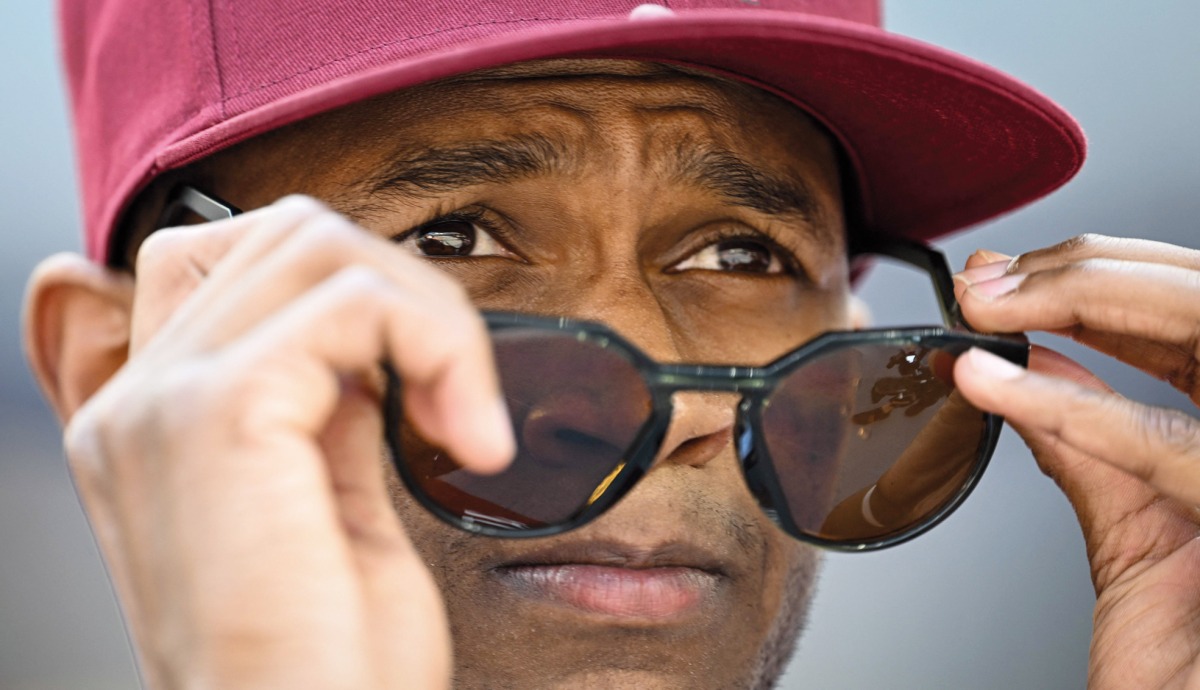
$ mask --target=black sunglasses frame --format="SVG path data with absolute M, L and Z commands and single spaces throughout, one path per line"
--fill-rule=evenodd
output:
M 598 496 L 567 519 L 548 525 L 516 529 L 502 527 L 449 511 L 429 496 L 403 458 L 399 423 L 403 418 L 400 381 L 391 366 L 384 366 L 389 380 L 384 403 L 385 434 L 394 463 L 401 477 L 419 503 L 441 519 L 468 532 L 504 538 L 532 538 L 550 536 L 581 527 L 607 511 L 632 489 L 649 469 L 668 429 L 673 409 L 672 395 L 684 391 L 730 392 L 740 394 L 735 425 L 735 446 L 746 484 L 767 515 L 786 532 L 798 540 L 834 550 L 859 551 L 882 549 L 912 539 L 936 525 L 956 509 L 976 486 L 995 447 L 1002 427 L 1002 418 L 984 413 L 984 429 L 972 469 L 962 487 L 926 518 L 895 533 L 858 541 L 830 540 L 802 530 L 792 518 L 767 445 L 756 440 L 764 436 L 762 414 L 777 385 L 801 367 L 830 352 L 853 346 L 876 345 L 927 347 L 958 353 L 977 346 L 1022 366 L 1026 363 L 1028 347 L 1022 337 L 990 336 L 938 327 L 826 332 L 763 367 L 732 367 L 727 365 L 663 364 L 654 361 L 603 323 L 502 312 L 485 312 L 483 316 L 491 333 L 515 329 L 567 333 L 623 357 L 638 371 L 651 396 L 651 413 L 632 441 L 623 466 Z
M 976 346 L 1021 366 L 1027 366 L 1029 343 L 1022 334 L 977 334 L 965 322 L 954 294 L 952 274 L 943 254 L 922 243 L 880 234 L 854 233 L 848 249 L 853 268 L 867 267 L 872 257 L 888 257 L 922 270 L 931 278 L 945 326 L 832 331 L 821 334 L 762 367 L 657 363 L 603 323 L 505 312 L 483 312 L 483 317 L 491 333 L 520 328 L 565 332 L 623 356 L 639 372 L 651 395 L 652 413 L 633 439 L 625 464 L 599 496 L 565 521 L 524 529 L 506 529 L 455 514 L 438 504 L 424 491 L 400 453 L 401 382 L 390 363 L 383 363 L 388 382 L 383 408 L 386 440 L 398 473 L 416 500 L 441 520 L 471 533 L 504 538 L 537 538 L 563 533 L 588 523 L 615 505 L 647 473 L 670 424 L 673 394 L 686 391 L 730 392 L 740 394 L 735 427 L 735 447 L 746 484 L 766 514 L 788 534 L 803 542 L 838 551 L 873 551 L 900 544 L 923 534 L 949 516 L 977 486 L 995 448 L 1004 421 L 999 416 L 984 413 L 984 428 L 975 463 L 962 486 L 927 517 L 898 531 L 863 540 L 831 540 L 801 530 L 792 518 L 766 444 L 755 441 L 762 436 L 762 413 L 774 388 L 795 370 L 832 351 L 855 346 L 878 345 L 924 346 L 959 353 Z M 242 214 L 238 208 L 188 186 L 174 192 L 160 218 L 159 228 L 175 224 L 189 211 L 211 222 Z

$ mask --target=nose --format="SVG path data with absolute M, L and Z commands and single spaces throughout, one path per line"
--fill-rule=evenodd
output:
M 651 402 L 641 381 L 621 381 L 609 376 L 592 386 L 573 386 L 556 389 L 543 388 L 527 398 L 531 405 L 516 417 L 521 458 L 544 468 L 614 467 L 631 459 L 629 455 L 651 413 Z M 735 413 L 736 395 L 689 391 L 674 394 L 670 423 L 654 458 L 654 465 L 669 463 L 699 467 L 713 460 L 731 444 Z
M 603 322 L 658 362 L 679 362 L 706 358 L 693 350 L 706 344 L 680 316 L 663 302 L 640 269 L 628 267 L 624 270 L 572 273 L 571 289 L 544 294 L 533 309 L 547 313 Z M 700 466 L 714 459 L 732 442 L 737 394 L 685 391 L 673 395 L 671 420 L 654 459 L 654 464 L 672 463 Z M 563 443 L 570 441 L 581 448 L 601 449 L 628 435 L 625 403 L 614 401 L 608 405 L 578 405 L 571 414 L 546 415 L 523 425 L 528 436 L 522 440 L 565 458 Z M 601 376 L 592 377 L 589 385 L 627 398 L 636 386 L 613 375 L 621 367 L 612 367 Z M 647 403 L 643 419 L 649 418 L 650 410 Z
M 737 394 L 688 391 L 674 394 L 672 419 L 655 460 L 655 464 L 673 464 L 700 467 L 715 459 L 732 444 Z

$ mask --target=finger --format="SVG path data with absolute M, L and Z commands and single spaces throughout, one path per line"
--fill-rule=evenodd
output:
M 1069 445 L 1052 433 L 1013 422 L 1015 429 L 1027 443 L 1042 470 L 1059 485 L 1077 513 L 1087 548 L 1097 591 L 1101 591 L 1131 567 L 1147 559 L 1154 560 L 1172 553 L 1182 543 L 1192 538 L 1196 516 L 1192 509 L 1176 501 L 1166 500 L 1151 486 L 1121 469 Z M 1084 368 L 1063 355 L 1035 346 L 1030 354 L 1030 369 L 1045 375 L 1057 377 L 1103 394 L 1111 389 Z
M 1194 419 L 1178 411 L 1142 405 L 1111 392 L 1062 378 L 1023 369 L 981 350 L 972 349 L 956 363 L 955 375 L 961 391 L 973 402 L 982 408 L 1004 416 L 1014 423 L 1137 477 L 1158 492 L 1191 505 L 1200 505 L 1200 427 Z
M 1125 350 L 1126 362 L 1174 382 L 1187 393 L 1195 393 L 1197 381 L 1196 351 L 1200 336 L 1200 275 L 1190 270 L 1168 265 L 1132 263 L 1105 259 L 1094 259 L 1028 275 L 1016 273 L 970 285 L 958 278 L 959 299 L 965 317 L 975 327 L 983 331 L 1004 332 L 1036 330 L 1065 331 L 1084 340 L 1097 331 L 1159 342 L 1178 351 L 1164 362 L 1129 349 Z M 1149 353 L 1161 356 L 1165 351 Z
M 1141 369 L 1182 389 L 1190 388 L 1185 376 L 1194 363 L 1195 355 L 1185 347 L 1167 344 L 1151 339 L 1103 331 L 1095 331 L 1084 328 L 1069 328 L 1049 331 L 1055 334 L 1070 338 L 1093 349 L 1128 363 L 1133 363 Z M 981 248 L 967 259 L 966 269 L 956 281 L 956 289 L 961 295 L 967 282 L 976 282 L 1001 277 L 1015 269 L 1014 257 Z M 1112 239 L 1088 234 L 1060 246 L 1078 250 L 1085 247 L 1110 246 L 1106 241 Z M 1152 251 L 1159 248 L 1169 251 L 1180 248 L 1158 243 L 1149 243 L 1147 250 L 1136 254 L 1140 259 L 1147 260 L 1163 257 L 1153 255 Z M 1025 269 L 1050 265 L 1046 261 L 1026 262 Z M 1081 251 L 1070 251 L 1071 256 L 1081 256 Z M 1112 245 L 1119 246 L 1120 241 Z
M 130 351 L 138 352 L 201 286 L 215 268 L 225 260 L 226 272 L 235 276 L 272 250 L 302 221 L 326 210 L 320 203 L 306 197 L 290 196 L 266 207 L 228 219 L 203 224 L 158 230 L 150 235 L 140 246 L 135 265 L 138 289 L 135 294 Z M 220 288 L 217 280 L 213 288 Z
M 1200 251 L 1161 242 L 1141 239 L 1110 237 L 1097 234 L 1086 234 L 1072 238 L 1054 246 L 1022 254 L 1013 260 L 1010 273 L 1032 273 L 1093 259 L 1104 258 L 1141 263 L 1161 264 L 1192 270 L 1200 270 Z
M 441 591 L 405 533 L 401 535 L 403 546 L 388 550 L 373 549 L 358 556 L 363 566 L 363 592 L 365 601 L 371 612 L 375 631 L 368 638 L 382 672 L 391 676 L 383 679 L 380 687 L 395 688 L 449 688 L 452 671 L 451 637 Z
M 376 387 L 358 379 L 343 377 L 338 405 L 319 441 L 327 463 L 334 500 L 361 580 L 366 609 L 371 615 L 373 634 L 368 637 L 382 668 L 399 674 L 387 687 L 447 687 L 450 673 L 450 638 L 441 598 L 434 581 L 404 531 L 388 491 L 381 445 L 382 429 Z
M 266 254 L 258 257 L 239 251 L 217 267 L 183 312 L 187 322 L 177 330 L 175 340 L 197 351 L 219 346 L 235 338 L 312 287 L 346 267 L 356 265 L 368 266 L 394 284 L 442 309 L 452 311 L 473 309 L 465 292 L 454 279 L 413 255 L 372 234 L 332 211 L 323 210 L 307 216 Z
M 489 373 L 483 377 L 465 367 L 447 369 L 447 379 L 456 383 L 446 386 L 420 386 L 407 379 L 405 389 L 406 408 L 416 424 L 434 438 L 447 438 L 460 434 L 456 427 L 473 417 L 467 415 L 460 419 L 443 411 L 454 408 L 459 391 L 472 388 L 484 394 L 495 391 L 496 407 L 506 416 L 500 399 L 487 334 L 480 328 L 478 316 L 461 286 L 450 277 L 421 260 L 372 235 L 331 211 L 308 216 L 284 242 L 220 291 L 198 296 L 187 325 L 177 333 L 192 351 L 203 352 L 233 340 L 289 304 L 314 285 L 348 266 L 370 267 L 373 274 L 387 279 L 390 290 L 402 290 L 412 301 L 424 303 L 424 312 L 438 315 L 444 328 L 424 333 L 429 349 L 441 352 L 455 351 L 450 341 L 474 341 L 464 352 L 482 353 Z M 399 372 L 404 376 L 405 361 L 394 361 Z M 434 362 L 439 359 L 422 355 L 423 360 Z
M 485 326 L 476 313 L 468 309 L 449 310 L 395 286 L 390 278 L 363 266 L 346 268 L 254 327 L 221 355 L 235 360 L 249 386 L 242 396 L 240 427 L 249 423 L 265 435 L 276 429 L 313 438 L 323 431 L 341 392 L 337 375 L 372 376 L 381 360 L 389 359 L 405 383 L 405 401 L 413 409 L 413 421 L 429 439 L 446 448 L 468 468 L 486 472 L 496 471 L 508 463 L 516 446 L 500 392 Z M 253 384 L 265 378 L 273 384 L 270 388 L 254 389 Z M 427 402 L 425 409 L 411 403 L 418 400 Z M 267 394 L 258 406 L 253 399 Z
M 337 405 L 319 439 L 322 454 L 327 460 L 330 481 L 342 523 L 351 540 L 386 548 L 401 534 L 401 527 L 386 490 L 384 478 L 384 457 L 381 445 L 383 434 L 379 398 L 375 387 L 355 377 L 341 377 L 340 393 Z
M 1133 365 L 1181 390 L 1191 390 L 1194 386 L 1189 378 L 1192 374 L 1192 368 L 1196 366 L 1196 355 L 1189 351 L 1183 346 L 1164 343 L 1151 339 L 1110 332 L 1074 328 L 1050 332 L 1073 340 L 1119 360 Z
M 1162 264 L 1192 270 L 1200 270 L 1200 251 L 1155 241 L 1125 238 L 1116 238 L 1087 233 L 1054 246 L 1026 253 L 1015 257 L 982 248 L 969 257 L 963 277 L 967 283 L 974 283 L 1007 275 L 1034 273 L 1088 260 L 1105 258 L 1130 262 Z

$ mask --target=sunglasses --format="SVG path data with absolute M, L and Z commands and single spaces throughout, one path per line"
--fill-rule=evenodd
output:
M 1027 364 L 1028 340 L 1016 334 L 986 335 L 972 332 L 961 317 L 948 264 L 940 253 L 918 242 L 866 233 L 852 238 L 849 252 L 855 267 L 885 256 L 924 271 L 932 279 L 945 326 L 826 332 L 761 367 L 656 362 L 603 323 L 513 313 L 484 312 L 495 360 L 518 448 L 512 464 L 496 475 L 467 471 L 446 451 L 426 441 L 407 418 L 402 403 L 402 382 L 390 365 L 383 365 L 388 381 L 383 407 L 386 440 L 396 470 L 416 500 L 440 519 L 469 532 L 498 537 L 543 537 L 584 526 L 610 509 L 651 469 L 671 422 L 673 395 L 684 392 L 727 393 L 738 400 L 733 445 L 746 485 L 766 516 L 795 539 L 832 549 L 858 551 L 888 547 L 913 538 L 933 527 L 961 504 L 977 484 L 996 445 L 1003 419 L 975 408 L 955 389 L 954 360 L 974 346 L 1022 366 Z M 186 186 L 173 195 L 160 226 L 173 225 L 185 211 L 213 221 L 240 213 L 235 207 Z

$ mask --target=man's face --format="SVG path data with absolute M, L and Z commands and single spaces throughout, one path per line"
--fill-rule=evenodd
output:
M 557 61 L 487 73 L 376 99 L 256 139 L 201 165 L 196 183 L 248 209 L 295 191 L 318 196 L 369 229 L 425 255 L 464 284 L 478 307 L 602 320 L 659 361 L 760 364 L 825 330 L 847 327 L 847 275 L 836 158 L 830 141 L 796 109 L 750 87 L 633 63 Z M 503 540 L 472 536 L 441 523 L 413 502 L 392 475 L 397 510 L 445 594 L 455 643 L 456 683 L 461 687 L 752 687 L 774 680 L 790 652 L 807 608 L 817 556 L 770 524 L 741 479 L 732 443 L 735 398 L 694 393 L 676 396 L 673 423 L 653 468 L 619 505 L 585 528 L 549 539 Z M 417 208 L 429 222 L 416 229 L 393 224 L 398 210 Z

